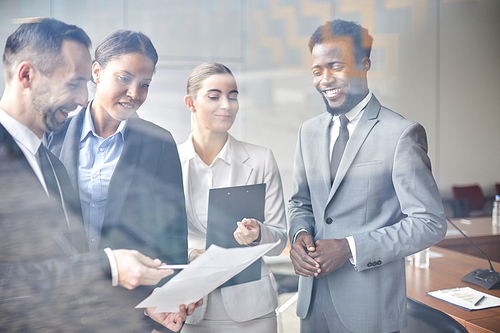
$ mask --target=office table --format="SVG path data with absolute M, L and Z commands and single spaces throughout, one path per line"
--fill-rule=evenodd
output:
M 492 261 L 500 262 L 500 227 L 493 227 L 491 223 L 492 219 L 491 217 L 471 217 L 461 219 L 457 218 L 452 220 L 455 224 L 485 252 Z M 484 258 L 480 251 L 476 248 L 466 239 L 448 222 L 448 232 L 444 239 L 435 245 L 438 246 L 479 257 Z
M 444 257 L 431 259 L 429 268 L 423 269 L 419 269 L 410 264 L 406 264 L 406 273 L 407 295 L 412 298 L 446 313 L 462 324 L 469 332 L 500 332 L 500 307 L 473 311 L 469 311 L 443 301 L 428 295 L 427 292 L 458 287 L 463 287 L 467 286 L 494 296 L 500 297 L 500 290 L 486 290 L 478 286 L 467 283 L 461 281 L 461 278 L 473 270 L 479 268 L 490 268 L 487 260 L 454 251 L 440 247 L 434 246 L 430 250 L 443 254 Z M 500 271 L 500 263 L 493 262 L 494 270 Z

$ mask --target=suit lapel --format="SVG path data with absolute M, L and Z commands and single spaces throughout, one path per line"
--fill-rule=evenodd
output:
M 142 148 L 144 138 L 144 134 L 140 129 L 140 119 L 137 115 L 133 115 L 129 119 L 128 123 L 124 132 L 125 143 L 121 155 L 113 173 L 109 184 L 104 221 L 104 226 L 110 223 L 114 225 L 118 221 L 125 202 L 125 195 L 128 193 L 138 165 L 140 161 L 140 153 Z
M 229 186 L 247 185 L 251 174 L 253 170 L 253 167 L 247 163 L 250 158 L 250 156 L 241 143 L 228 134 L 229 135 L 228 140 L 230 140 L 232 158 L 230 168 L 229 182 Z
M 351 137 L 348 142 L 337 173 L 332 186 L 329 197 L 328 202 L 330 202 L 339 187 L 357 154 L 369 133 L 378 121 L 378 116 L 381 106 L 377 99 L 373 96 L 366 107 L 362 117 L 359 121 Z
M 70 184 L 70 180 L 68 179 L 66 169 L 57 157 L 47 150 L 46 153 L 52 164 L 59 180 L 63 191 L 64 200 L 71 206 L 72 212 L 68 215 L 68 220 L 61 218 L 61 220 L 65 220 L 71 225 L 66 225 L 70 230 L 76 227 L 77 229 L 83 225 L 81 218 L 81 209 L 78 198 L 75 197 L 73 189 Z M 37 184 L 41 190 L 40 194 L 45 196 L 45 191 L 39 180 L 23 153 L 13 138 L 4 127 L 0 123 L 0 158 L 2 154 L 6 154 L 8 159 L 16 159 L 27 172 L 27 174 L 32 176 L 33 182 Z M 87 252 L 88 250 L 87 242 L 84 233 L 80 232 L 70 232 L 68 236 L 74 248 L 80 253 Z M 61 203 L 54 201 L 57 207 L 61 207 Z M 61 209 L 61 214 L 63 213 Z
M 186 141 L 178 146 L 178 150 L 180 158 L 182 169 L 183 184 L 185 193 L 190 193 L 185 196 L 186 204 L 186 212 L 188 220 L 191 225 L 202 233 L 206 233 L 206 227 L 200 222 L 198 218 L 192 201 L 192 197 L 190 194 L 191 190 L 190 177 L 189 178 L 190 172 L 192 152 L 194 150 L 192 140 L 192 132 Z
M 60 155 L 60 159 L 64 165 L 70 166 L 67 169 L 68 175 L 72 185 L 75 190 L 76 194 L 79 199 L 78 172 L 79 145 L 83 124 L 86 108 L 83 108 L 71 121 L 68 125 L 68 127 L 65 138 L 62 145 Z
M 8 159 L 16 159 L 28 173 L 30 173 L 37 181 L 41 188 L 43 188 L 42 184 L 38 180 L 36 175 L 25 156 L 17 144 L 14 139 L 6 129 L 0 123 L 0 156 L 4 156 Z
M 326 114 L 320 121 L 321 122 L 319 128 L 318 133 L 319 137 L 318 140 L 319 144 L 318 157 L 316 160 L 320 162 L 320 168 L 322 171 L 323 183 L 325 187 L 326 193 L 329 193 L 331 188 L 330 158 L 331 154 L 330 147 L 330 130 L 332 121 L 332 117 L 330 114 Z

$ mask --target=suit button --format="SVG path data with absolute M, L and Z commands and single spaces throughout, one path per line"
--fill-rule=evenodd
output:
M 370 261 L 367 265 L 367 267 L 372 267 L 372 263 Z
M 381 265 L 382 263 L 382 262 L 380 259 L 378 262 L 377 260 L 377 265 Z
M 330 224 L 334 221 L 329 217 L 328 217 L 325 222 L 328 224 Z

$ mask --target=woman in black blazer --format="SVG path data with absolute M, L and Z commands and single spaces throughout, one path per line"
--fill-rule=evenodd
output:
M 141 33 L 124 30 L 118 30 L 106 37 L 96 49 L 92 72 L 92 78 L 97 87 L 94 99 L 76 115 L 68 119 L 66 129 L 47 136 L 47 145 L 52 152 L 59 157 L 66 167 L 73 185 L 80 198 L 90 249 L 109 248 L 135 249 L 154 258 L 159 258 L 166 263 L 187 263 L 187 224 L 181 170 L 176 144 L 170 132 L 138 117 L 136 112 L 146 99 L 158 57 L 156 50 L 148 37 Z

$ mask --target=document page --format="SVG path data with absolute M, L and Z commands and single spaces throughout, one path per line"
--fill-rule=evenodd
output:
M 154 313 L 165 312 L 178 312 L 180 304 L 185 304 L 186 306 L 199 300 L 243 270 L 281 242 L 279 241 L 275 243 L 265 244 L 250 247 L 232 248 L 223 248 L 216 245 L 212 245 L 201 255 L 168 282 L 153 293 L 136 306 L 136 308 L 157 307 Z
M 461 288 L 454 288 L 429 292 L 428 293 L 429 295 L 437 298 L 460 307 L 464 308 L 470 311 L 483 309 L 500 306 L 500 299 L 496 297 L 476 290 L 469 287 L 463 287 Z

